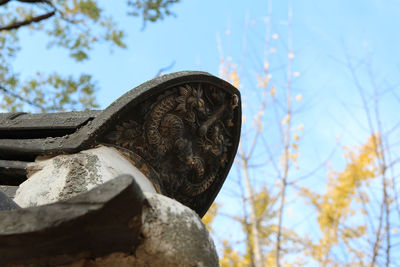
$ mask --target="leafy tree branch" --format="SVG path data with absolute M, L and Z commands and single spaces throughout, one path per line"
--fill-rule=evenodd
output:
M 45 14 L 37 16 L 27 19 L 27 20 L 11 24 L 6 26 L 0 27 L 0 31 L 12 30 L 17 29 L 23 26 L 29 25 L 33 23 L 39 22 L 47 19 L 55 15 L 56 13 L 56 11 L 52 11 Z
M 0 7 L 3 11 L 0 15 L 0 59 L 0 83 L 6 90 L 0 89 L 4 94 L 0 97 L 0 105 L 3 110 L 18 111 L 25 109 L 37 109 L 41 111 L 53 111 L 79 108 L 83 109 L 97 107 L 95 93 L 98 89 L 95 80 L 88 74 L 83 74 L 78 78 L 56 73 L 50 74 L 41 73 L 38 69 L 39 75 L 24 81 L 20 79 L 20 74 L 13 69 L 13 62 L 21 48 L 18 32 L 22 29 L 26 29 L 33 33 L 40 32 L 46 34 L 47 48 L 57 47 L 64 48 L 69 54 L 70 58 L 76 62 L 82 62 L 90 59 L 90 53 L 96 46 L 101 44 L 120 49 L 126 48 L 125 38 L 126 33 L 119 28 L 114 18 L 101 8 L 98 0 L 0 0 Z M 134 16 L 142 16 L 144 23 L 148 21 L 155 22 L 171 14 L 170 7 L 180 0 L 147 0 L 134 2 L 125 0 Z M 49 96 L 54 97 L 51 101 Z

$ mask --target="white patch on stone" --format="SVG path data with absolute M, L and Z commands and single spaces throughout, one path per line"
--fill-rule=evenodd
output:
M 69 198 L 81 193 L 85 192 L 122 174 L 129 174 L 133 176 L 143 191 L 148 192 L 157 193 L 149 180 L 126 158 L 117 149 L 101 146 L 96 148 L 85 150 L 75 154 L 65 155 L 60 155 L 50 158 L 39 158 L 33 163 L 29 165 L 28 179 L 20 185 L 16 193 L 14 201 L 22 207 L 26 207 L 42 205 Z

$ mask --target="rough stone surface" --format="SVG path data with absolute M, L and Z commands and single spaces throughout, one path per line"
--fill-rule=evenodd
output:
M 158 194 L 144 193 L 150 204 L 148 208 L 144 207 L 143 216 L 142 234 L 144 237 L 144 241 L 135 252 L 138 260 L 138 266 L 218 266 L 218 258 L 214 244 L 206 228 L 197 214 L 192 210 L 174 200 Z
M 13 200 L 15 196 L 16 192 L 18 188 L 18 186 L 0 186 L 0 190 L 4 193 L 11 199 Z
M 146 200 L 139 186 L 130 175 L 122 175 L 85 193 L 79 195 L 68 200 L 42 206 L 19 209 L 0 211 L 0 266 L 29 266 L 40 267 L 57 266 L 74 262 L 87 258 L 103 257 L 115 253 L 125 253 L 131 256 L 141 241 L 142 210 Z
M 16 209 L 20 208 L 15 202 L 4 193 L 0 190 L 0 211 L 5 210 L 9 210 Z
M 68 155 L 61 155 L 50 158 L 39 158 L 28 167 L 29 171 L 28 178 L 25 182 L 21 184 L 15 195 L 14 201 L 22 207 L 29 207 L 47 204 L 67 199 L 87 191 L 116 177 L 122 174 L 131 174 L 144 192 L 155 192 L 154 188 L 148 179 L 127 159 L 116 149 L 102 146 L 96 148 L 85 150 L 79 153 Z
M 219 266 L 218 259 L 214 244 L 206 228 L 196 213 L 192 210 L 174 200 L 159 194 L 145 193 L 148 203 L 143 206 L 142 226 L 141 231 L 142 241 L 133 255 L 122 253 L 113 253 L 106 256 L 93 259 L 83 259 L 67 265 L 63 265 L 63 267 L 85 267 L 89 266 L 98 267 L 115 266 L 126 267 L 130 266 L 137 267 L 151 267 L 155 266 L 172 267 L 184 267 L 188 266 L 199 267 L 208 267 Z

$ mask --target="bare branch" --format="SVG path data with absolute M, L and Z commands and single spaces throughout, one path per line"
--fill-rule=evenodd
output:
M 290 185 L 294 184 L 300 181 L 308 178 L 313 176 L 314 175 L 328 163 L 335 153 L 337 148 L 333 148 L 333 149 L 331 152 L 323 162 L 317 166 L 312 170 L 306 174 L 299 177 L 295 180 L 287 183 Z
M 382 200 L 380 208 L 379 223 L 377 231 L 376 230 L 375 240 L 373 244 L 373 252 L 372 259 L 370 265 L 371 267 L 375 266 L 376 260 L 377 257 L 379 252 L 381 239 L 381 232 L 383 221 L 384 212 L 384 208 L 385 200 Z
M 367 101 L 364 93 L 364 89 L 360 82 L 355 70 L 355 67 L 351 64 L 351 60 L 349 55 L 348 54 L 345 50 L 347 62 L 347 66 L 351 73 L 353 80 L 358 91 L 363 104 L 363 107 L 367 117 L 368 123 L 370 130 L 371 133 L 374 134 L 376 133 L 372 120 L 372 116 L 369 108 L 368 107 Z
M 251 225 L 249 221 L 249 217 L 246 205 L 247 200 L 245 195 L 244 186 L 243 187 L 241 180 L 242 182 L 241 173 L 239 169 L 238 171 L 239 178 L 238 180 L 241 198 L 243 213 L 243 223 L 245 224 L 246 242 L 247 246 L 249 250 L 249 254 L 250 258 L 251 266 L 255 266 L 254 259 L 254 254 L 253 247 L 251 244 L 252 240 Z
M 271 162 L 274 169 L 280 178 L 282 175 L 279 167 L 278 166 L 278 165 L 274 159 L 274 157 L 272 153 L 271 149 L 268 143 L 265 139 L 264 136 L 261 136 L 261 140 L 262 140 L 267 151 L 270 161 Z
M 260 136 L 262 129 L 262 115 L 256 119 L 257 129 L 256 133 L 253 139 L 252 144 L 248 153 L 248 155 L 245 155 L 246 159 L 247 160 L 251 158 L 254 151 L 258 143 L 258 137 Z M 260 109 L 260 114 L 264 114 L 263 113 L 266 107 L 266 102 L 264 98 L 263 100 Z
M 255 267 L 263 267 L 263 258 L 261 244 L 258 221 L 256 216 L 255 201 L 254 197 L 255 193 L 251 185 L 248 167 L 248 161 L 245 157 L 242 161 L 242 167 L 245 177 L 246 187 L 249 201 L 250 205 L 250 216 L 251 232 L 253 240 L 254 252 L 253 250 L 254 256 L 254 263 Z
M 52 11 L 50 12 L 39 16 L 33 17 L 24 21 L 19 22 L 11 24 L 6 26 L 0 27 L 0 31 L 12 30 L 17 29 L 23 26 L 30 25 L 30 24 L 39 22 L 47 19 L 55 15 L 56 13 L 56 11 Z

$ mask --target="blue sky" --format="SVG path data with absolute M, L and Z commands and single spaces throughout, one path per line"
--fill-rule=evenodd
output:
M 292 0 L 294 63 L 293 71 L 301 73 L 294 83 L 294 89 L 304 96 L 301 107 L 305 110 L 298 115 L 298 121 L 303 123 L 305 128 L 301 146 L 301 165 L 304 170 L 312 169 L 315 164 L 326 158 L 337 144 L 338 136 L 342 145 L 360 144 L 366 141 L 368 134 L 364 128 L 366 123 L 357 91 L 350 73 L 345 65 L 346 53 L 350 55 L 351 60 L 355 63 L 370 57 L 372 68 L 380 86 L 386 86 L 394 90 L 385 95 L 382 105 L 382 114 L 386 127 L 398 122 L 400 90 L 397 86 L 399 82 L 400 64 L 399 42 L 400 10 L 399 2 L 394 0 L 338 0 L 334 1 L 324 0 Z M 232 62 L 240 64 L 247 79 L 243 83 L 242 93 L 249 105 L 255 100 L 248 89 L 252 85 L 248 81 L 255 78 L 263 65 L 264 43 L 266 30 L 265 22 L 268 12 L 267 0 L 251 0 L 183 0 L 172 9 L 176 15 L 156 24 L 148 24 L 145 30 L 141 31 L 142 23 L 139 19 L 126 16 L 126 1 L 102 1 L 100 3 L 108 14 L 113 15 L 120 26 L 127 34 L 127 49 L 110 51 L 108 47 L 99 45 L 92 51 L 89 62 L 75 63 L 67 57 L 67 52 L 60 49 L 47 50 L 44 38 L 40 35 L 33 35 L 21 32 L 22 50 L 13 67 L 24 76 L 31 76 L 38 70 L 48 72 L 56 70 L 64 74 L 85 72 L 93 75 L 99 84 L 98 101 L 103 109 L 124 93 L 155 76 L 159 69 L 176 62 L 170 72 L 185 70 L 202 70 L 218 76 L 220 60 L 219 41 L 225 58 L 232 57 Z M 270 60 L 277 66 L 286 60 L 288 1 L 273 0 L 272 5 L 271 34 L 278 34 L 279 38 L 271 41 L 271 45 L 279 51 Z M 345 165 L 340 148 L 331 159 L 335 166 L 340 169 Z M 324 170 L 309 182 L 322 189 L 326 178 Z M 359 69 L 361 84 L 369 88 L 370 82 L 364 70 Z M 229 189 L 229 183 L 222 191 L 219 202 L 229 202 L 224 192 Z M 282 78 L 283 72 L 278 69 L 273 74 L 272 80 Z M 234 212 L 235 205 L 226 204 L 227 212 Z M 294 217 L 303 216 L 301 210 Z
M 155 24 L 148 24 L 144 31 L 140 31 L 142 25 L 140 19 L 125 16 L 126 6 L 124 1 L 100 1 L 106 12 L 115 16 L 118 23 L 127 33 L 128 49 L 111 52 L 108 47 L 99 45 L 91 54 L 91 61 L 77 64 L 67 57 L 67 52 L 61 49 L 46 49 L 45 40 L 41 35 L 22 34 L 23 48 L 14 66 L 16 70 L 21 70 L 22 74 L 28 76 L 39 70 L 50 72 L 56 70 L 66 74 L 86 72 L 94 75 L 101 89 L 98 95 L 99 103 L 103 109 L 125 92 L 145 81 L 154 77 L 158 70 L 175 62 L 174 67 L 169 71 L 190 70 L 202 70 L 218 76 L 219 58 L 217 35 L 220 37 L 225 57 L 231 56 L 236 63 L 240 63 L 243 49 L 243 42 L 246 19 L 251 23 L 248 32 L 248 49 L 254 57 L 262 58 L 263 40 L 265 36 L 264 20 L 267 14 L 267 1 L 251 1 L 205 0 L 201 1 L 183 1 L 172 9 L 178 15 Z M 367 50 L 371 53 L 375 67 L 380 74 L 390 78 L 397 77 L 400 70 L 398 46 L 400 35 L 396 33 L 400 23 L 400 7 L 396 1 L 361 1 L 328 1 L 307 0 L 293 2 L 293 38 L 296 57 L 294 64 L 301 75 L 296 84 L 298 88 L 306 88 L 304 94 L 318 103 L 324 102 L 328 111 L 332 104 L 336 114 L 337 103 L 331 101 L 331 97 L 348 99 L 352 97 L 351 79 L 340 61 L 344 61 L 345 51 L 360 58 L 364 57 Z M 286 1 L 272 1 L 272 27 L 285 38 L 288 5 Z M 254 68 L 250 63 L 246 63 L 246 68 Z M 231 34 L 226 35 L 228 28 Z

